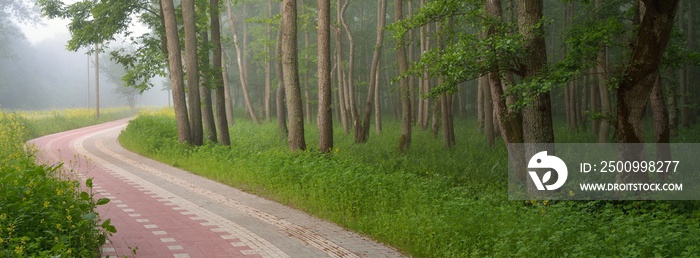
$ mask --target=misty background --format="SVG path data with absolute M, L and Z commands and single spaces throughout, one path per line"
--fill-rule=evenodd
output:
M 34 20 L 19 22 L 13 16 L 0 17 L 0 108 L 11 110 L 30 110 L 95 107 L 95 93 L 94 54 L 88 57 L 86 48 L 76 52 L 67 51 L 65 47 L 70 36 L 65 24 L 38 18 Z M 108 72 L 119 69 L 107 69 L 111 63 L 107 54 L 100 54 L 100 108 L 130 105 L 119 80 L 110 79 Z M 136 106 L 161 106 L 168 105 L 168 92 L 163 90 L 162 82 L 164 78 L 153 78 L 155 87 L 139 95 L 136 89 L 134 93 Z M 24 35 L 27 31 L 34 34 L 31 41 Z M 0 0 L 0 7 L 10 3 L 6 0 Z M 31 10 L 38 14 L 39 10 Z

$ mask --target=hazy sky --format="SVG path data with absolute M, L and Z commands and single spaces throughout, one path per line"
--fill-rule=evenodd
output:
M 69 20 L 59 19 L 50 19 L 42 17 L 42 24 L 17 24 L 21 29 L 23 33 L 29 42 L 36 46 L 43 41 L 47 41 L 52 42 L 49 44 L 61 44 L 61 46 L 55 49 L 61 49 L 67 53 L 64 54 L 71 56 L 78 56 L 79 60 L 84 60 L 83 51 L 78 50 L 78 53 L 68 53 L 69 51 L 64 49 L 70 34 L 67 25 L 69 24 Z M 140 101 L 141 104 L 150 105 L 161 105 L 166 104 L 168 99 L 167 92 L 159 90 L 161 89 L 160 83 L 157 83 L 155 88 L 144 93 Z M 135 32 L 137 35 L 148 32 L 148 29 L 142 24 L 132 25 L 131 30 Z M 163 78 L 159 78 L 154 81 L 159 82 Z M 70 0 L 64 2 L 76 2 Z M 105 94 L 111 94 L 111 92 L 105 92 Z
M 67 26 L 69 22 L 68 20 L 56 19 L 50 20 L 46 18 L 42 18 L 43 24 L 35 24 L 37 25 L 29 24 L 19 24 L 19 26 L 22 30 L 27 39 L 32 43 L 35 44 L 42 40 L 54 37 L 59 34 L 63 34 L 68 35 L 69 33 Z

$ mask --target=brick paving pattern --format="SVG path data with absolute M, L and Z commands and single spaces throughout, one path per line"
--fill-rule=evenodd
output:
M 97 208 L 103 219 L 109 218 L 118 230 L 102 248 L 102 257 L 315 257 L 401 257 L 400 253 L 390 248 L 294 209 L 264 199 L 126 151 L 116 141 L 117 136 L 128 120 L 122 120 L 42 137 L 31 141 L 40 152 L 39 156 L 42 162 L 53 164 L 60 160 L 73 170 L 74 176 L 82 180 L 93 178 L 93 192 L 96 198 L 109 198 L 111 202 Z

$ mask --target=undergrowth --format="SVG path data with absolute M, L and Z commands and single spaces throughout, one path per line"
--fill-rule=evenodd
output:
M 130 115 L 122 109 L 107 110 L 101 120 L 95 120 L 89 111 L 71 110 L 65 113 L 59 111 L 41 112 L 18 112 L 8 113 L 0 111 L 0 257 L 100 257 L 100 248 L 105 242 L 107 235 L 116 230 L 111 224 L 109 219 L 103 221 L 95 210 L 96 206 L 107 203 L 109 199 L 95 199 L 91 190 L 92 184 L 90 179 L 86 180 L 85 187 L 80 187 L 81 183 L 66 176 L 67 169 L 60 164 L 52 166 L 37 164 L 34 155 L 35 151 L 25 146 L 25 140 L 43 135 L 89 125 L 103 121 L 126 117 Z
M 381 134 L 372 133 L 368 144 L 354 144 L 352 135 L 345 135 L 340 127 L 335 130 L 335 147 L 331 154 L 325 155 L 312 150 L 291 154 L 277 134 L 276 124 L 255 125 L 241 120 L 231 129 L 232 147 L 224 147 L 209 143 L 199 148 L 178 144 L 175 122 L 171 113 L 162 112 L 158 114 L 144 114 L 133 120 L 119 138 L 124 146 L 141 154 L 300 209 L 391 245 L 412 256 L 425 257 L 466 257 L 497 256 L 501 257 L 618 256 L 646 257 L 651 256 L 700 256 L 700 209 L 697 202 L 621 202 L 591 201 L 533 202 L 509 201 L 507 197 L 507 164 L 505 148 L 501 144 L 489 150 L 482 136 L 471 122 L 457 121 L 457 146 L 450 150 L 444 150 L 440 139 L 434 139 L 430 133 L 416 129 L 410 151 L 406 155 L 395 152 L 400 124 L 387 121 Z M 306 124 L 307 145 L 313 150 L 318 141 L 315 126 Z

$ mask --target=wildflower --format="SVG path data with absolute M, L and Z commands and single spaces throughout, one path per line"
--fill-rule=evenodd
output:
M 47 207 L 51 204 L 50 203 L 49 201 L 45 201 L 43 204 L 44 208 L 49 208 Z
M 24 246 L 16 246 L 14 252 L 16 253 L 14 254 L 21 255 L 24 253 Z

